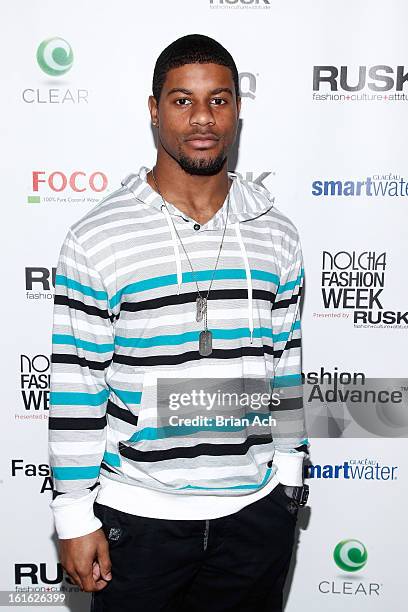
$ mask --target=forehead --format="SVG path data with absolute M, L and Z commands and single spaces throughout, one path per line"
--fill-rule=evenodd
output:
M 167 90 L 177 87 L 188 89 L 192 91 L 208 91 L 223 86 L 233 88 L 234 84 L 231 70 L 228 67 L 212 63 L 193 63 L 170 69 L 167 73 L 163 88 Z

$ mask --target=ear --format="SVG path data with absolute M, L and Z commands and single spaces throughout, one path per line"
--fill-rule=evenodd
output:
M 240 95 L 237 99 L 237 117 L 238 119 L 240 114 L 241 108 L 241 97 Z
M 158 105 L 156 100 L 154 96 L 150 95 L 148 99 L 148 105 L 150 113 L 151 119 L 153 125 L 157 125 L 158 123 Z

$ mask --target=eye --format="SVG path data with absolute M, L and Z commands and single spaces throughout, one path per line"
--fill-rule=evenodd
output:
M 222 105 L 227 103 L 224 99 L 220 98 L 213 98 L 212 100 L 217 102 L 218 103 L 214 105 Z
M 176 104 L 180 102 L 182 103 L 180 104 L 178 105 L 187 105 L 182 102 L 192 102 L 189 99 L 185 98 L 180 98 L 182 99 L 178 99 L 174 102 L 176 102 Z

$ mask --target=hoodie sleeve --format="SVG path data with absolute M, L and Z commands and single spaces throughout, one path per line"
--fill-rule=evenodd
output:
M 100 275 L 93 265 L 73 232 L 70 228 L 61 247 L 56 271 L 53 316 L 48 439 L 48 451 L 54 491 L 50 507 L 53 512 L 57 534 L 60 539 L 74 538 L 90 533 L 101 527 L 101 522 L 93 513 L 93 503 L 97 495 L 99 472 L 106 445 L 106 408 L 109 395 L 109 387 L 105 379 L 106 372 L 111 362 L 114 349 L 113 316 L 109 308 L 108 297 Z
M 272 309 L 272 330 L 274 357 L 274 379 L 271 387 L 274 394 L 279 394 L 280 403 L 272 411 L 271 415 L 276 420 L 272 430 L 275 446 L 275 451 L 273 461 L 278 469 L 278 478 L 281 483 L 288 486 L 303 486 L 303 460 L 309 451 L 309 443 L 305 427 L 301 357 L 301 331 L 300 302 L 303 286 L 304 273 L 301 246 L 297 231 L 292 224 L 282 244 L 282 253 L 285 254 L 276 296 Z

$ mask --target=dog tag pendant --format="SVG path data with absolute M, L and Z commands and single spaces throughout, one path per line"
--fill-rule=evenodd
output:
M 212 335 L 211 331 L 207 330 L 204 330 L 200 332 L 199 339 L 199 351 L 200 355 L 205 356 L 207 356 L 211 354 L 212 350 Z
M 196 321 L 198 322 L 202 321 L 206 307 L 206 298 L 202 298 L 201 296 L 198 296 L 196 300 Z

